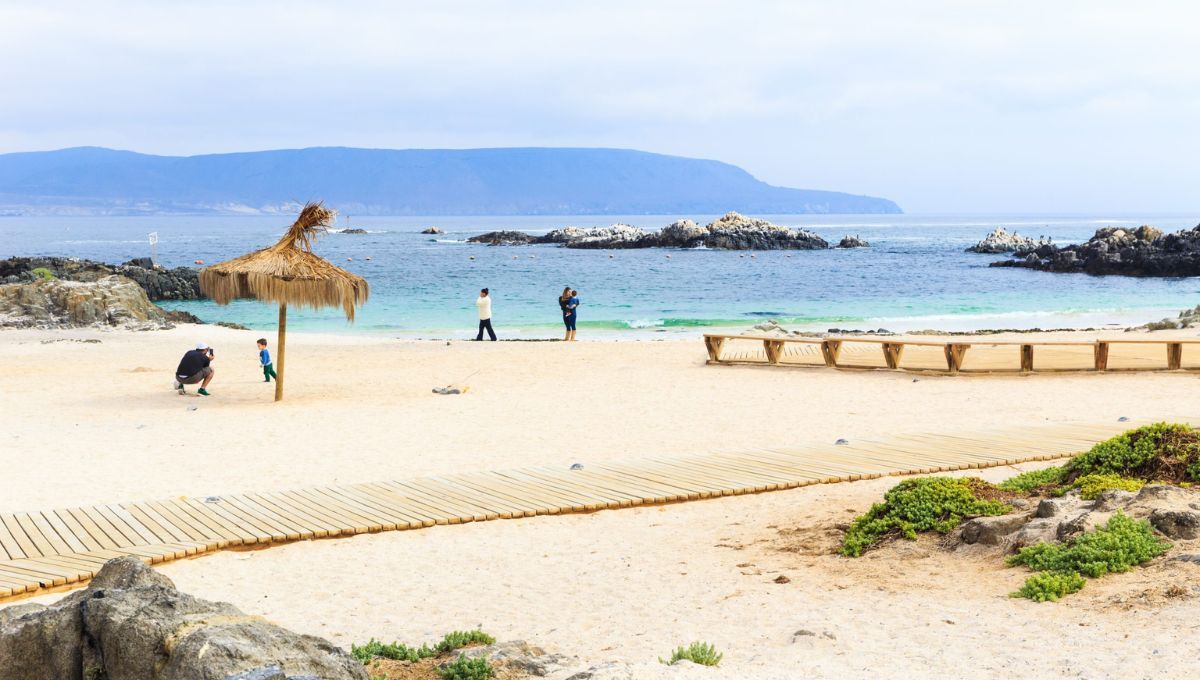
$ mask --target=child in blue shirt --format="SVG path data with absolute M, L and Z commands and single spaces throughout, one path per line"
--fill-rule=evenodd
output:
M 259 357 L 264 376 L 264 382 L 269 382 L 273 378 L 277 378 L 267 346 L 267 339 L 261 338 L 256 342 L 259 349 Z

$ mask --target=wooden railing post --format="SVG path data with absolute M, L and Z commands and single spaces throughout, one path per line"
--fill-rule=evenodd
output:
M 782 351 L 784 342 L 778 340 L 763 340 L 764 348 L 766 353 L 767 359 L 770 364 L 778 364 Z
M 1033 365 L 1034 349 L 1032 344 L 1022 344 L 1020 349 L 1021 371 L 1026 372 L 1033 372 Z
M 1094 350 L 1094 369 L 1097 371 L 1106 371 L 1107 367 L 1109 352 L 1109 343 L 1100 341 L 1097 341 Z
M 1180 370 L 1182 362 L 1182 343 L 1174 342 L 1167 344 L 1167 364 L 1168 370 Z
M 822 353 L 826 366 L 833 367 L 837 367 L 837 361 L 842 343 L 840 340 L 824 340 L 821 344 Z
M 882 346 L 886 364 L 889 369 L 897 369 L 899 366 L 899 362 L 903 352 L 904 347 L 904 343 L 883 343 Z
M 969 344 L 953 343 L 947 343 L 945 347 L 945 355 L 949 372 L 953 373 L 957 373 L 960 369 L 967 350 L 970 346 Z
M 726 338 L 705 335 L 704 339 L 710 362 L 720 362 L 720 351 Z

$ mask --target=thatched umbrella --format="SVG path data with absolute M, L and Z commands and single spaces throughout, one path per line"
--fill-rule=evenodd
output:
M 316 308 L 341 306 L 349 322 L 354 320 L 356 306 L 365 302 L 368 296 L 368 284 L 364 279 L 337 267 L 312 252 L 313 241 L 333 222 L 336 213 L 319 203 L 308 203 L 295 222 L 275 245 L 202 269 L 199 274 L 200 290 L 218 304 L 227 304 L 235 299 L 250 298 L 277 303 L 279 307 L 275 401 L 281 400 L 283 394 L 287 305 Z

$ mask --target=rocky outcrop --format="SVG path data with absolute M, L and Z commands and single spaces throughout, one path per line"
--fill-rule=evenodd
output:
M 518 245 L 529 245 L 539 242 L 534 236 L 523 232 L 506 230 L 504 231 L 495 231 L 468 238 L 467 241 L 471 243 L 480 243 L 493 246 L 501 245 L 505 246 Z
M 1085 243 L 1059 247 L 1044 244 L 1035 248 L 1016 251 L 1017 259 L 994 262 L 990 266 L 1027 268 L 1041 271 L 1148 277 L 1187 277 L 1200 275 L 1200 227 L 1168 234 L 1147 224 L 1132 230 L 1111 227 L 1100 229 Z
M 134 281 L 143 288 L 151 301 L 172 300 L 194 300 L 203 298 L 199 286 L 197 270 L 189 267 L 166 268 L 152 263 L 149 258 L 139 258 L 120 265 L 113 265 L 77 258 L 51 257 L 14 257 L 0 261 L 0 284 L 30 282 L 41 277 L 34 271 L 40 269 L 46 271 L 55 278 L 73 281 L 92 282 L 114 274 L 124 276 Z
M 178 591 L 171 581 L 132 556 L 109 561 L 86 588 L 48 606 L 26 605 L 0 610 L 0 678 L 20 678 L 26 680 L 147 680 L 202 680 L 231 678 L 365 680 L 369 677 L 362 665 L 345 651 L 320 638 L 294 633 L 257 617 L 248 616 L 230 604 L 205 601 Z
M 973 246 L 967 248 L 966 252 L 994 254 L 1015 252 L 1025 250 L 1032 250 L 1051 243 L 1050 239 L 1042 238 L 1037 240 L 1023 236 L 1015 232 L 1008 232 L 1003 226 L 998 226 L 982 240 Z
M 0 327 L 21 328 L 115 327 L 145 330 L 168 328 L 172 327 L 163 310 L 151 303 L 143 289 L 130 279 L 116 275 L 105 277 L 93 282 L 39 279 L 32 282 L 0 285 Z
M 336 233 L 356 235 L 361 235 L 369 233 L 367 230 L 359 228 L 346 228 L 348 229 L 343 229 Z
M 1061 541 L 1104 525 L 1117 510 L 1136 519 L 1145 519 L 1160 533 L 1171 539 L 1188 540 L 1200 538 L 1200 492 L 1171 485 L 1149 485 L 1136 492 L 1117 490 L 1102 491 L 1093 501 L 1083 500 L 1076 489 L 1060 497 L 1042 499 L 1033 511 L 1018 511 L 1006 515 L 971 519 L 962 525 L 959 538 L 963 543 L 999 546 L 1013 550 L 1043 542 Z
M 430 235 L 438 235 L 446 233 L 441 229 L 437 227 L 430 227 L 425 229 L 420 232 L 421 234 Z
M 554 244 L 569 248 L 591 249 L 666 248 L 703 248 L 737 250 L 808 250 L 829 248 L 828 242 L 812 232 L 775 225 L 765 220 L 745 217 L 735 212 L 731 212 L 703 227 L 690 220 L 680 220 L 656 232 L 648 232 L 640 228 L 623 224 L 592 228 L 568 227 L 552 231 L 542 236 L 533 236 L 523 232 L 509 231 L 490 232 L 469 238 L 468 242 L 502 245 Z
M 836 247 L 840 249 L 844 249 L 868 247 L 871 245 L 866 241 L 857 236 L 853 236 L 847 235 L 841 239 Z

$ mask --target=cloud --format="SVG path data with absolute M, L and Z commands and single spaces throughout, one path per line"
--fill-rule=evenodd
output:
M 618 146 L 732 161 L 773 184 L 886 195 L 912 211 L 1192 210 L 1200 142 L 1194 121 L 1200 105 L 1200 11 L 1185 3 L 1043 2 L 972 3 L 926 2 L 499 2 L 440 2 L 17 3 L 0 6 L 0 24 L 10 28 L 0 46 L 0 85 L 7 94 L 0 112 L 0 151 L 92 144 L 180 154 L 320 145 L 391 147 L 556 146 Z

